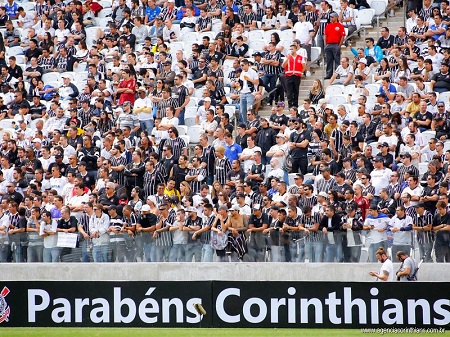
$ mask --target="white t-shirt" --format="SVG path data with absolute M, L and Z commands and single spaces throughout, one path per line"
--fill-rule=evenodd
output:
M 394 277 L 393 264 L 391 260 L 390 259 L 386 259 L 386 260 L 382 265 L 379 273 L 380 275 L 384 275 L 384 271 L 385 271 L 389 274 L 388 277 L 387 281 L 389 282 L 394 281 Z
M 306 22 L 298 22 L 294 25 L 293 30 L 294 31 L 296 35 L 296 39 L 300 40 L 300 41 L 303 45 L 309 38 L 310 40 L 310 32 L 315 30 L 314 29 L 313 25 L 308 21 L 304 21 Z
M 258 73 L 254 70 L 250 68 L 249 69 L 248 71 L 242 71 L 241 75 L 240 76 L 240 80 L 243 81 L 243 86 L 241 90 L 242 95 L 243 94 L 246 93 L 250 93 L 256 91 L 257 87 L 257 85 L 254 85 L 255 90 L 254 91 L 250 90 L 250 89 L 247 82 L 249 82 L 243 78 L 247 77 L 252 80 L 256 80 L 259 79 Z

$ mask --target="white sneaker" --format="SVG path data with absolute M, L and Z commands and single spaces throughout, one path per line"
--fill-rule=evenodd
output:
M 309 71 L 307 71 L 305 75 L 306 77 L 310 77 L 311 76 L 311 72 Z
M 395 15 L 394 11 L 392 8 L 389 13 L 389 17 L 394 17 Z

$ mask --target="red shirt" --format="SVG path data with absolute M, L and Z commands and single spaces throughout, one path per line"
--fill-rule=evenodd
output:
M 357 203 L 359 209 L 361 209 L 361 211 L 362 219 L 365 220 L 366 216 L 366 212 L 369 208 L 369 201 L 363 196 L 359 198 L 354 197 L 354 201 Z
M 288 59 L 287 63 L 285 67 L 285 76 L 300 76 L 301 78 L 303 71 L 303 58 L 302 56 L 297 54 L 296 56 L 289 56 Z
M 330 23 L 326 25 L 324 35 L 326 35 L 326 40 L 327 44 L 336 44 L 340 43 L 342 37 L 345 37 L 345 31 L 344 27 L 341 23 L 337 22 L 333 23 L 334 22 L 330 22 Z
M 136 83 L 134 79 L 130 78 L 129 80 L 122 80 L 119 84 L 118 88 L 125 88 L 132 89 L 134 93 L 122 93 L 120 94 L 119 105 L 124 105 L 122 104 L 126 101 L 130 101 L 133 106 L 135 99 Z

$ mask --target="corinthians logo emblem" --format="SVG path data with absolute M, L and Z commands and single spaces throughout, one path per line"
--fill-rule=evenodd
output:
M 10 290 L 6 287 L 4 287 L 1 292 L 0 295 L 0 323 L 2 323 L 4 321 L 8 322 L 8 320 L 10 312 L 10 308 L 7 303 L 5 299 L 5 297 L 9 294 Z

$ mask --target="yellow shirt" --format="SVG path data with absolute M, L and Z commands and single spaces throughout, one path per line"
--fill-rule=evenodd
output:
M 418 104 L 413 103 L 415 102 L 410 102 L 406 107 L 406 112 L 408 112 L 410 117 L 414 117 L 414 115 L 420 111 L 420 103 Z

